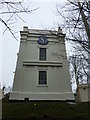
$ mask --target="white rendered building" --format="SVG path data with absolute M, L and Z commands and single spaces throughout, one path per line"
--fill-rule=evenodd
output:
M 76 98 L 77 101 L 75 102 L 88 102 L 89 101 L 90 103 L 90 84 L 79 84 L 77 88 L 77 97 L 76 95 L 77 99 Z
M 2 116 L 2 91 L 0 87 L 0 120 L 1 120 Z
M 2 98 L 2 91 L 0 87 L 0 101 Z
M 10 100 L 22 100 L 26 99 L 33 100 L 74 100 L 74 97 L 72 91 L 71 93 L 71 88 L 69 74 L 69 70 L 67 62 L 66 52 L 65 47 L 65 43 L 64 39 L 65 37 L 65 33 L 64 35 L 59 27 L 58 31 L 42 30 L 32 29 L 28 29 L 28 27 L 24 27 L 23 29 L 24 30 L 20 32 L 21 36 L 20 48 L 18 56 L 17 64 L 15 74 L 13 88 L 12 92 L 10 95 Z

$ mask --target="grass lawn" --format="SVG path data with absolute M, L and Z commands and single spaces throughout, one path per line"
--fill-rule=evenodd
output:
M 73 104 L 69 104 L 66 102 L 59 102 L 61 101 L 55 102 L 39 102 L 41 101 L 37 102 L 10 102 L 3 100 L 2 111 L 3 115 L 2 113 L 3 119 L 1 120 L 45 120 L 43 119 L 47 120 L 64 119 L 66 120 L 72 118 L 70 119 L 74 119 L 79 118 L 79 120 L 86 119 L 90 119 L 90 102 L 88 103 L 81 103 Z

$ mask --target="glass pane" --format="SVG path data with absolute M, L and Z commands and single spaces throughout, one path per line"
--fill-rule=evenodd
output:
M 47 84 L 46 80 L 47 82 L 47 72 L 45 71 L 39 71 L 39 84 Z
M 46 48 L 40 48 L 40 60 L 46 60 Z

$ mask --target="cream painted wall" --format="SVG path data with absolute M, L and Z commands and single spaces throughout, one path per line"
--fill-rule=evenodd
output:
M 70 83 L 69 72 L 66 55 L 65 49 L 64 36 L 61 31 L 58 31 L 59 32 L 61 32 L 57 35 L 61 36 L 59 37 L 57 36 L 52 34 L 51 31 L 44 30 L 31 30 L 26 27 L 25 29 L 24 27 L 24 31 L 21 31 L 21 38 L 20 51 L 19 51 L 17 63 L 15 75 L 13 89 L 12 93 L 10 95 L 10 99 L 13 99 L 24 100 L 24 98 L 28 98 L 31 100 L 65 100 L 69 99 L 70 100 L 74 100 L 74 97 L 72 92 L 71 91 L 71 87 Z M 47 85 L 38 85 L 38 76 L 39 70 L 46 70 L 47 72 Z M 46 48 L 47 50 L 47 60 L 45 61 L 40 61 L 39 58 L 39 49 L 41 48 Z M 47 45 L 41 45 L 37 43 L 38 39 L 39 39 L 40 35 L 46 35 L 49 42 Z M 56 31 L 52 31 L 55 34 L 57 34 L 57 32 L 57 31 Z
M 90 85 L 86 84 L 80 84 L 78 87 L 77 95 L 79 95 L 76 97 L 80 98 L 78 100 L 78 102 L 86 102 L 90 101 Z

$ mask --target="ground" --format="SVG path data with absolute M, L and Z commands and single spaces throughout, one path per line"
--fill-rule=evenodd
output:
M 2 116 L 3 116 L 2 120 L 45 120 L 43 119 L 48 120 L 60 120 L 65 119 L 65 120 L 69 119 L 73 119 L 74 120 L 78 118 L 80 119 L 78 120 L 86 119 L 90 120 L 90 102 L 81 103 L 71 104 L 67 102 L 55 101 L 40 101 L 34 102 L 36 101 L 28 102 L 23 101 L 21 102 L 17 102 L 19 101 L 15 102 L 16 101 L 11 102 L 8 101 L 8 98 L 4 98 L 3 100 L 2 107 L 2 114 L 3 112 Z

